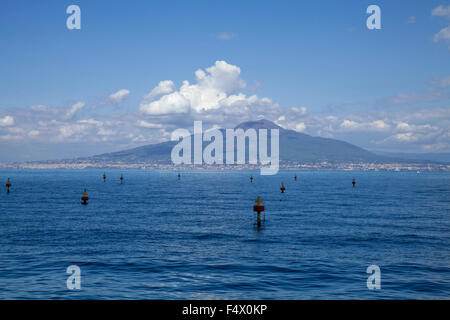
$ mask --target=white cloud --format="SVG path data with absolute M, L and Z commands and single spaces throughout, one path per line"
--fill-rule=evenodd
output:
M 152 100 L 158 96 L 162 95 L 163 94 L 167 94 L 171 93 L 175 90 L 175 86 L 172 80 L 166 80 L 164 81 L 160 81 L 158 85 L 154 88 L 148 94 L 144 96 L 144 99 L 148 100 Z
M 8 134 L 6 135 L 0 136 L 0 139 L 6 141 L 13 141 L 22 140 L 23 138 L 22 136 L 12 135 Z
M 0 119 L 0 126 L 2 127 L 13 126 L 15 123 L 15 121 L 13 117 L 8 115 Z
M 384 131 L 389 129 L 390 125 L 386 123 L 386 122 L 382 120 L 378 120 L 361 122 L 345 119 L 346 120 L 342 121 L 339 127 L 343 130 L 346 131 L 364 131 L 368 132 L 375 131 Z
M 400 133 L 393 136 L 393 139 L 398 141 L 401 142 L 414 142 L 418 140 L 419 139 L 414 133 L 410 132 L 406 133 Z
M 296 113 L 300 115 L 305 115 L 307 111 L 307 108 L 305 107 L 292 107 L 291 110 Z
M 151 129 L 163 128 L 163 126 L 161 124 L 153 123 L 148 122 L 143 120 L 139 120 L 137 123 L 138 126 L 146 128 L 153 128 Z
M 79 110 L 83 109 L 85 107 L 85 103 L 83 102 L 77 102 L 68 110 L 65 116 L 65 120 L 69 120 L 73 118 Z
M 341 128 L 348 129 L 354 129 L 362 127 L 360 123 L 350 120 L 345 119 L 340 125 Z
M 229 64 L 224 61 L 216 61 L 215 65 L 208 68 L 206 68 L 206 72 L 200 69 L 196 71 L 195 75 L 196 75 L 199 86 L 205 88 L 213 88 L 224 92 L 228 94 L 245 87 L 246 85 L 245 81 L 240 78 L 241 71 L 239 67 Z
M 437 33 L 434 35 L 433 39 L 435 43 L 439 42 L 441 40 L 447 41 L 450 40 L 450 25 L 442 29 Z
M 91 119 L 78 120 L 77 123 L 84 124 L 94 125 L 99 126 L 103 126 L 103 122 L 101 121 L 100 121 L 90 118 Z
M 122 89 L 108 96 L 110 102 L 115 103 L 119 103 L 123 102 L 130 93 L 130 90 L 126 89 Z
M 436 44 L 437 43 L 441 40 L 448 42 L 450 41 L 450 25 L 445 26 L 447 27 L 442 28 L 439 32 L 434 35 L 433 40 Z M 432 10 L 432 16 L 446 17 L 446 18 L 450 19 L 450 5 L 447 6 L 441 5 Z
M 433 126 L 429 124 L 422 124 L 418 125 L 410 124 L 406 122 L 398 122 L 395 128 L 397 131 L 406 132 L 427 132 L 439 130 L 439 128 L 435 126 Z
M 190 84 L 187 80 L 183 81 L 182 85 L 178 91 L 173 92 L 174 89 L 173 82 L 167 80 L 162 82 L 147 95 L 139 107 L 140 111 L 149 115 L 160 115 L 189 113 L 191 111 L 198 113 L 221 108 L 235 108 L 239 103 L 240 107 L 253 103 L 258 99 L 254 96 L 248 98 L 242 94 L 234 94 L 237 90 L 246 87 L 245 81 L 240 78 L 241 71 L 239 67 L 229 64 L 224 61 L 216 61 L 216 64 L 204 70 L 200 69 L 195 72 L 196 80 L 196 84 Z M 170 92 L 161 97 L 157 100 L 150 102 L 146 101 L 165 91 Z M 268 102 L 261 99 L 262 103 Z
M 183 95 L 178 92 L 175 92 L 164 96 L 159 100 L 148 103 L 141 103 L 139 110 L 149 115 L 159 115 L 170 114 L 187 113 L 189 110 L 189 102 Z
M 382 120 L 378 120 L 371 122 L 369 125 L 369 127 L 380 130 L 385 130 L 390 128 L 391 127 Z
M 70 125 L 64 125 L 59 129 L 62 138 L 68 138 L 74 136 L 74 135 L 82 133 L 88 129 L 87 125 L 79 124 L 72 124 Z
M 397 130 L 402 131 L 409 131 L 411 127 L 408 123 L 404 122 L 399 122 L 396 127 Z
M 41 133 L 37 130 L 31 130 L 28 134 L 29 137 L 35 137 L 39 135 Z
M 450 18 L 450 5 L 447 6 L 441 5 L 432 10 L 432 16 L 441 16 L 445 17 Z
M 295 128 L 295 129 L 297 132 L 301 132 L 305 131 L 306 127 L 305 123 L 302 122 L 302 123 L 297 124 Z

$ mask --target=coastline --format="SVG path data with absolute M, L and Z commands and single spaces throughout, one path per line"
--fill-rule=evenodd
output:
M 24 162 L 0 163 L 0 169 L 74 169 L 78 170 L 89 169 L 128 169 L 151 170 L 247 170 L 259 170 L 262 166 L 254 165 L 178 165 L 155 163 L 127 163 L 113 162 L 107 163 L 87 162 L 47 161 L 45 162 Z M 450 164 L 446 163 L 408 163 L 410 162 L 400 163 L 396 162 L 390 163 L 339 163 L 319 162 L 317 163 L 280 163 L 279 170 L 286 170 L 311 171 L 328 171 L 332 170 L 349 171 L 442 171 L 446 172 L 450 171 Z

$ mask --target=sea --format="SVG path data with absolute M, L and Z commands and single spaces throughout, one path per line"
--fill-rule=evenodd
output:
M 180 171 L 166 170 L 38 170 L 0 169 L 0 299 L 329 299 L 450 299 L 450 172 L 321 171 L 282 171 L 272 176 L 262 176 L 257 170 L 204 170 Z M 265 205 L 261 226 L 257 225 L 253 207 L 259 195 Z M 88 206 L 80 203 L 85 188 L 89 197 Z M 11 178 L 11 192 L 7 194 L 5 184 Z M 75 281 L 70 266 L 78 268 Z M 280 191 L 282 182 L 286 188 L 285 194 Z M 68 284 L 79 283 L 78 289 Z

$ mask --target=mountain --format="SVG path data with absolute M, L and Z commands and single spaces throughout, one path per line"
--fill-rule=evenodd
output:
M 258 120 L 239 124 L 235 129 L 239 128 L 246 130 L 251 128 L 256 129 L 279 129 L 280 161 L 306 162 L 307 163 L 327 161 L 328 162 L 366 162 L 377 163 L 392 162 L 393 158 L 377 155 L 364 149 L 343 141 L 332 139 L 316 137 L 290 130 L 284 129 L 274 123 L 267 120 Z M 169 163 L 172 149 L 178 142 L 171 141 L 161 143 L 148 145 L 140 147 L 117 152 L 103 154 L 87 158 L 81 158 L 78 160 L 88 160 L 98 162 L 110 162 L 131 163 L 146 162 Z M 223 146 L 226 146 L 224 129 L 222 130 L 224 138 Z M 204 141 L 203 148 L 209 143 Z M 267 140 L 270 141 L 270 133 Z M 190 137 L 192 142 L 193 136 Z

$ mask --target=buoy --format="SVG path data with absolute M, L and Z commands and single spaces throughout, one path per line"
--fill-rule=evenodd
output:
M 106 172 L 105 174 L 104 172 L 103 177 L 104 182 L 106 182 Z
M 258 196 L 256 201 L 257 205 L 254 205 L 253 209 L 256 213 L 257 211 L 257 225 L 260 226 L 261 226 L 261 212 L 265 211 L 264 210 L 264 206 L 261 203 L 263 202 L 260 197 L 261 196 Z
M 297 181 L 297 177 L 298 176 L 294 175 L 294 180 Z
M 281 193 L 285 193 L 284 192 L 286 189 L 283 183 L 281 185 L 280 191 L 281 189 Z
M 251 174 L 250 180 L 252 184 L 253 181 L 253 176 Z
M 123 179 L 124 181 L 123 175 L 121 175 L 120 180 L 121 180 L 121 184 L 123 184 Z
M 177 176 L 178 178 L 179 181 L 181 176 L 179 172 Z
M 81 196 L 82 203 L 83 205 L 87 205 L 88 204 L 87 201 L 89 200 L 86 189 L 84 189 L 84 192 L 82 198 Z
M 7 189 L 7 193 L 10 193 L 10 189 L 11 185 L 10 178 L 8 178 L 6 185 Z
M 356 183 L 355 179 L 356 178 L 354 178 L 353 177 L 352 184 L 354 188 Z

